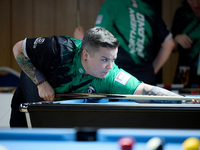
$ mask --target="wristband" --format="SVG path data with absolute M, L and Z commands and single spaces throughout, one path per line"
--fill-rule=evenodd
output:
M 45 79 L 36 84 L 36 86 L 40 85 L 48 80 Z

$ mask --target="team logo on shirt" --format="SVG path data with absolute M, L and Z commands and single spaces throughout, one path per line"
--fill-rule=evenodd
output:
M 120 71 L 115 78 L 115 82 L 116 81 L 124 85 L 126 85 L 126 84 L 130 78 L 132 76 L 124 72 Z
M 45 38 L 40 37 L 38 38 L 34 41 L 33 49 L 34 48 L 35 49 L 36 48 L 38 44 L 42 44 L 45 40 Z
M 81 68 L 78 69 L 80 73 L 84 73 L 83 69 Z
M 95 87 L 89 86 L 85 93 L 96 93 L 95 89 L 93 88 Z

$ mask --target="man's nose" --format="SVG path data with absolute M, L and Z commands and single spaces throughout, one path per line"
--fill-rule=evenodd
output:
M 106 68 L 111 69 L 112 69 L 114 62 L 112 61 L 108 61 L 108 63 L 106 67 Z

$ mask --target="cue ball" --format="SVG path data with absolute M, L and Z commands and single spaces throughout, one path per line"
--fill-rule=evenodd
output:
M 198 150 L 200 145 L 200 142 L 198 138 L 194 137 L 189 137 L 191 138 L 187 138 L 183 143 L 182 146 L 184 150 Z
M 162 150 L 163 149 L 164 139 L 158 137 L 154 137 L 150 139 L 147 143 L 147 148 L 150 150 Z
M 0 150 L 9 150 L 7 148 L 1 145 L 0 146 Z
M 136 141 L 133 137 L 123 137 L 119 139 L 118 142 L 121 148 L 121 150 L 132 150 L 132 148 Z

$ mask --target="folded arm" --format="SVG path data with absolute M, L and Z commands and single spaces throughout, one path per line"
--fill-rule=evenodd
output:
M 183 34 L 179 34 L 174 37 L 175 42 L 179 44 L 185 49 L 190 49 L 192 47 L 193 41 L 187 36 L 189 35 Z

